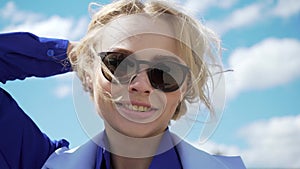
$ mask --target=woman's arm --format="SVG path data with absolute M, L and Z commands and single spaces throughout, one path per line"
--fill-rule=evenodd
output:
M 63 73 L 71 71 L 71 66 L 68 60 L 67 55 L 67 51 L 69 43 L 67 40 L 56 39 L 42 38 L 36 36 L 30 33 L 19 32 L 17 33 L 12 33 L 0 34 L 0 82 L 4 83 L 8 80 L 22 79 L 33 76 L 40 77 L 45 77 L 49 76 Z
M 24 168 L 36 169 L 40 169 L 49 156 L 57 149 L 64 146 L 68 147 L 69 143 L 65 140 L 55 141 L 50 140 L 46 135 L 42 133 L 34 122 L 23 111 L 18 105 L 12 97 L 4 90 L 0 88 L 0 151 L 0 168 L 7 169 L 5 168 L 15 169 Z
M 64 146 L 68 146 L 68 142 L 64 140 L 58 141 L 51 141 L 46 135 L 42 133 L 34 122 L 24 112 L 10 95 L 0 87 L 0 168 L 9 168 L 16 169 L 21 168 L 40 169 L 49 156 L 57 149 Z M 3 84 L 8 80 L 23 79 L 30 76 L 45 77 L 70 71 L 71 69 L 67 56 L 67 52 L 70 47 L 70 43 L 66 40 L 41 38 L 29 33 L 8 33 L 6 34 L 0 34 L 0 80 Z

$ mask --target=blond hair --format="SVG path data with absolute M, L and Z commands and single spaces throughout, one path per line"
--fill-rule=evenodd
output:
M 212 73 L 209 69 L 210 64 L 215 64 L 221 54 L 220 41 L 214 32 L 204 26 L 194 18 L 186 14 L 182 10 L 178 10 L 178 6 L 165 1 L 153 0 L 145 3 L 138 0 L 120 0 L 104 6 L 94 14 L 88 28 L 87 34 L 86 35 L 71 53 L 70 58 L 73 68 L 77 73 L 78 77 L 80 78 L 85 89 L 90 92 L 93 97 L 93 92 L 94 92 L 90 86 L 92 75 L 92 64 L 97 54 L 93 48 L 97 42 L 93 42 L 92 32 L 97 29 L 103 27 L 116 18 L 126 15 L 145 13 L 155 17 L 164 14 L 172 15 L 181 19 L 184 22 L 172 22 L 175 32 L 180 34 L 180 41 L 186 43 L 178 43 L 181 53 L 181 55 L 186 56 L 185 59 L 186 64 L 190 67 L 191 72 L 194 77 L 188 84 L 189 90 L 183 98 L 189 102 L 194 102 L 198 97 L 203 104 L 207 107 L 210 112 L 214 113 L 214 109 L 209 95 L 208 88 L 209 88 L 207 83 L 209 79 L 212 79 Z M 172 119 L 177 119 L 186 112 L 186 104 L 183 100 L 177 108 L 175 113 Z

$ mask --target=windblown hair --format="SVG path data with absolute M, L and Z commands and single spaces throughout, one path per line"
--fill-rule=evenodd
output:
M 92 19 L 88 27 L 88 30 L 86 35 L 72 51 L 70 57 L 73 68 L 81 80 L 84 87 L 93 97 L 93 91 L 90 84 L 93 79 L 93 63 L 96 57 L 98 57 L 97 52 L 94 48 L 98 42 L 94 40 L 92 35 L 95 30 L 103 27 L 110 22 L 119 17 L 129 15 L 146 13 L 150 16 L 157 17 L 163 14 L 173 15 L 181 20 L 180 22 L 172 21 L 168 21 L 175 30 L 176 34 L 180 34 L 180 39 L 178 45 L 181 55 L 184 56 L 184 60 L 191 70 L 191 77 L 189 77 L 188 88 L 189 89 L 183 100 L 179 105 L 173 117 L 175 120 L 181 117 L 187 111 L 185 100 L 189 102 L 195 102 L 197 99 L 201 101 L 211 113 L 214 113 L 214 109 L 210 98 L 208 81 L 212 82 L 212 73 L 209 68 L 212 65 L 220 67 L 222 66 L 216 63 L 221 55 L 220 41 L 214 32 L 204 26 L 198 21 L 187 14 L 173 3 L 164 1 L 154 0 L 148 2 L 144 2 L 139 0 L 120 0 L 101 7 L 100 10 L 93 14 Z

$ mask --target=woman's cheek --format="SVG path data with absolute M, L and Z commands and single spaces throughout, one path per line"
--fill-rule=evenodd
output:
M 174 115 L 176 109 L 179 104 L 181 99 L 181 95 L 180 91 L 177 92 L 173 94 L 170 94 L 168 97 L 168 106 L 169 104 L 168 108 L 169 110 L 171 115 L 173 116 L 173 113 Z

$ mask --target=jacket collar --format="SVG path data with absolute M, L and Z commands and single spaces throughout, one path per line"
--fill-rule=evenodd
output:
M 42 168 L 43 169 L 62 169 L 60 168 L 69 169 L 74 169 L 72 168 L 81 169 L 95 169 L 95 159 L 97 152 L 97 144 L 94 143 L 93 140 L 100 140 L 105 136 L 103 131 L 92 140 L 90 140 L 84 144 L 78 147 L 71 149 L 65 147 L 58 149 L 53 153 L 51 155 L 47 160 Z M 184 141 L 180 141 L 176 147 L 181 161 L 182 167 L 185 169 L 197 169 L 201 168 L 218 169 L 243 169 L 245 168 L 240 157 L 234 157 L 214 156 L 207 153 L 196 148 Z M 177 143 L 179 138 L 172 133 L 172 137 Z

